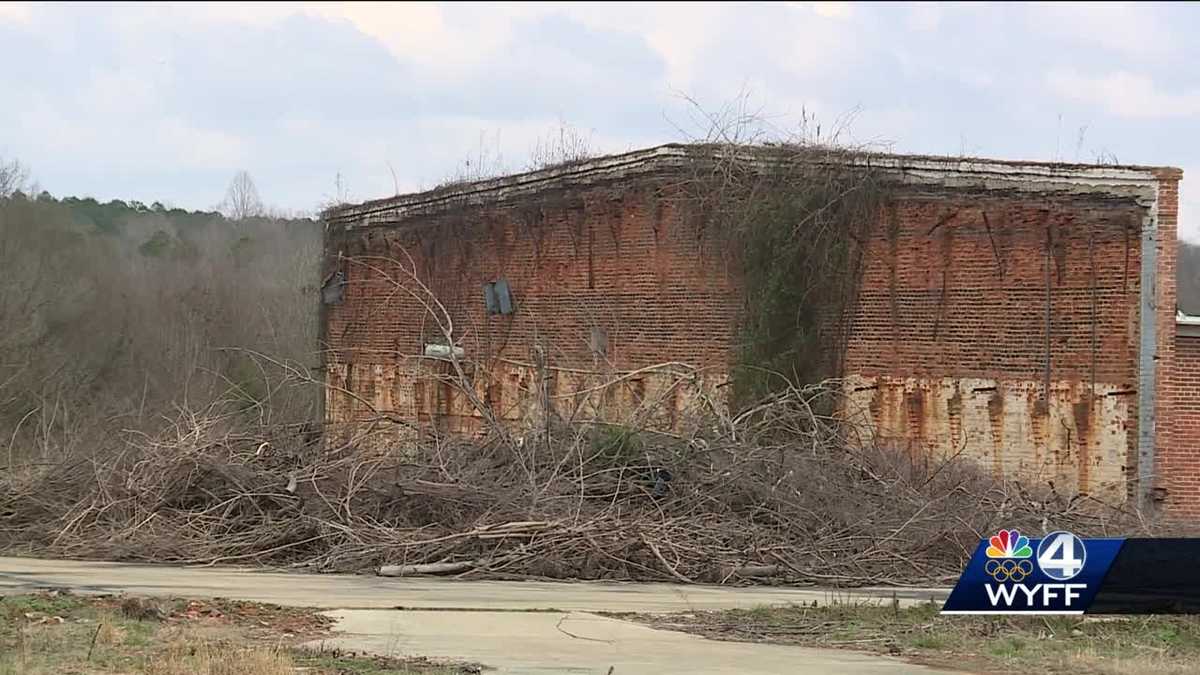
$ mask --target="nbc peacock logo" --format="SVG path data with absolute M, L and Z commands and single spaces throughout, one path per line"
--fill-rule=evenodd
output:
M 1033 551 L 1028 538 L 1020 534 L 1019 530 L 1001 530 L 990 538 L 986 554 L 985 572 L 998 582 L 1021 582 L 1033 573 Z

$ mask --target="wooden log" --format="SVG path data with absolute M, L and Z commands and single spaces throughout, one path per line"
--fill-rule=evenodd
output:
M 753 578 L 754 577 L 767 577 L 776 575 L 779 571 L 779 565 L 745 565 L 734 569 L 733 571 L 736 576 Z
M 393 577 L 399 577 L 417 575 L 439 575 L 461 573 L 469 570 L 477 566 L 477 561 L 469 561 L 399 565 L 389 565 L 381 566 L 378 573 L 380 576 Z

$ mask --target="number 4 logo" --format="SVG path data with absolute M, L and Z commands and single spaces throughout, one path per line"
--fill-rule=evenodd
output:
M 1086 549 L 1082 541 L 1073 534 L 1061 531 L 1052 533 L 1043 538 L 1039 544 L 1037 551 L 1037 561 L 1039 566 L 1046 575 L 1057 581 L 1065 581 L 1075 577 L 1082 571 L 1086 560 Z

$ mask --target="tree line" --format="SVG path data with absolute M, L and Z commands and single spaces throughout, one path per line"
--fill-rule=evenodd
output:
M 0 435 L 0 464 L 104 443 L 118 433 L 142 430 L 152 432 L 184 408 L 201 408 L 219 401 L 225 409 L 282 423 L 310 421 L 317 413 L 315 387 L 280 387 L 281 382 L 316 365 L 316 292 L 321 230 L 315 219 L 279 217 L 265 210 L 248 175 L 236 176 L 221 211 L 193 211 L 133 201 L 58 198 L 29 184 L 22 166 L 0 161 L 0 267 L 6 274 L 0 286 Z

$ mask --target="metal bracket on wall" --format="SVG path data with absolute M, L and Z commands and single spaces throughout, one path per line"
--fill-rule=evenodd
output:
M 506 280 L 500 279 L 496 281 L 484 284 L 484 297 L 487 314 L 492 315 L 510 315 L 514 310 L 510 289 Z
M 322 302 L 327 305 L 339 304 L 344 300 L 345 274 L 343 271 L 339 270 L 328 276 L 321 288 L 321 292 Z

